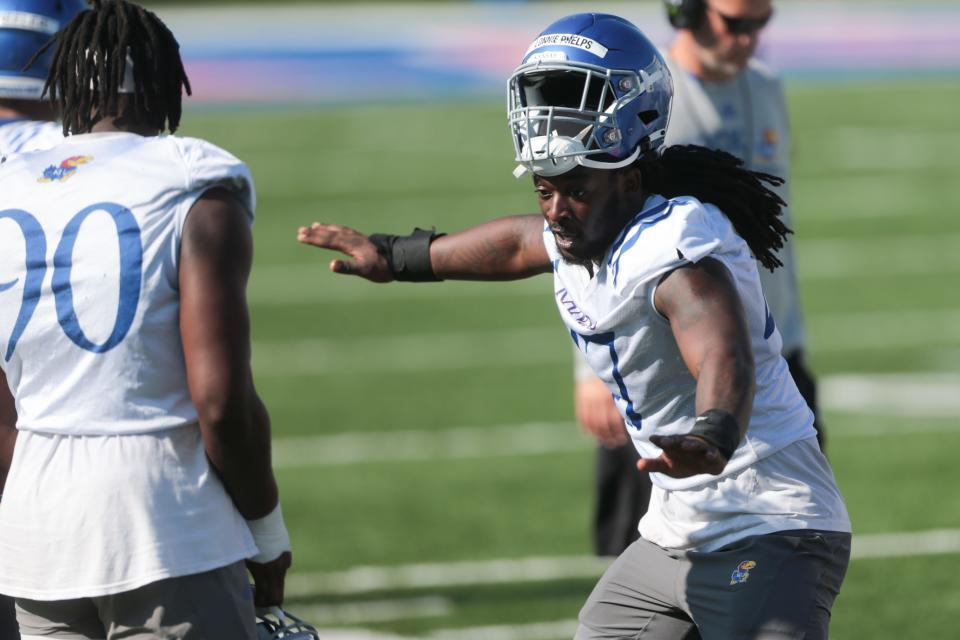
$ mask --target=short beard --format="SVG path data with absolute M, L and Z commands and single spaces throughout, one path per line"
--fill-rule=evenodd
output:
M 617 195 L 612 197 L 608 208 L 603 214 L 596 217 L 597 221 L 590 234 L 592 240 L 585 240 L 573 247 L 574 251 L 565 251 L 558 249 L 561 256 L 566 263 L 586 268 L 592 272 L 595 264 L 601 262 L 614 240 L 636 213 L 628 208 L 622 206 L 622 198 Z

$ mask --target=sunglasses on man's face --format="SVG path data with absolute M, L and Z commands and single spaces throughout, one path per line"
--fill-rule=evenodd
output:
M 728 33 L 736 35 L 749 34 L 755 33 L 762 29 L 770 20 L 773 14 L 773 10 L 761 17 L 735 17 L 726 15 L 709 6 L 707 7 L 719 16 L 724 23 L 725 28 Z

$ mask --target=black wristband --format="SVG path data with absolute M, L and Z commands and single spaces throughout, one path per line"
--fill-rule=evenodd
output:
M 404 236 L 381 234 L 371 234 L 368 239 L 375 245 L 379 254 L 385 258 L 392 273 L 397 281 L 420 282 L 441 281 L 434 273 L 430 261 L 429 249 L 433 240 L 445 234 L 419 228 L 415 228 L 412 234 Z
M 729 460 L 739 445 L 742 436 L 738 423 L 733 415 L 725 411 L 717 409 L 712 409 L 704 412 L 696 418 L 693 428 L 689 434 L 702 438 L 715 447 Z

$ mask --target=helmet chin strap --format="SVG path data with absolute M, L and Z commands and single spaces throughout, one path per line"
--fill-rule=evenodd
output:
M 521 155 L 522 161 L 513 171 L 514 177 L 519 178 L 528 172 L 541 176 L 550 177 L 564 174 L 580 165 L 592 169 L 611 170 L 631 165 L 640 155 L 640 145 L 634 148 L 633 152 L 624 159 L 614 162 L 605 162 L 588 159 L 586 150 L 580 141 L 572 138 L 554 135 L 554 136 L 539 136 L 532 139 L 525 145 Z

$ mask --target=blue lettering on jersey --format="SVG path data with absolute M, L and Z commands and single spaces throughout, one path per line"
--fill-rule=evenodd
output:
M 768 339 L 773 333 L 775 328 L 775 322 L 772 314 L 769 309 L 769 308 L 765 303 L 765 310 L 766 314 L 764 334 L 764 339 Z
M 626 386 L 619 368 L 619 358 L 614 345 L 615 333 L 607 332 L 589 335 L 573 333 L 575 344 L 580 347 L 577 337 L 584 341 L 583 350 L 585 351 L 590 343 L 607 346 L 612 364 L 612 375 L 618 387 L 619 396 L 615 395 L 615 400 L 623 399 L 626 404 L 625 412 L 628 424 L 639 430 L 642 424 L 642 416 L 635 409 L 632 401 L 629 397 Z
M 133 322 L 140 297 L 143 255 L 140 229 L 133 214 L 126 207 L 113 203 L 98 203 L 81 210 L 69 221 L 54 254 L 54 269 L 51 286 L 55 299 L 58 321 L 64 332 L 77 346 L 95 353 L 102 353 L 113 348 L 125 338 Z M 71 279 L 74 247 L 80 228 L 87 216 L 96 211 L 104 211 L 111 216 L 117 229 L 120 252 L 120 272 L 119 301 L 117 315 L 112 332 L 104 343 L 96 344 L 89 340 L 81 329 L 74 306 Z M 9 361 L 38 304 L 47 267 L 46 259 L 47 247 L 46 236 L 42 227 L 35 217 L 22 210 L 11 209 L 0 212 L 0 219 L 9 218 L 21 227 L 26 246 L 26 273 L 21 307 L 8 343 L 4 359 Z M 18 282 L 19 278 L 4 284 L 0 291 L 8 290 Z
M 67 336 L 81 348 L 96 353 L 108 351 L 121 342 L 129 330 L 135 316 L 140 294 L 142 270 L 142 250 L 140 229 L 132 213 L 125 207 L 111 203 L 99 203 L 86 208 L 74 216 L 64 230 L 63 236 L 54 256 L 54 269 L 52 281 L 59 321 Z M 72 288 L 70 282 L 74 244 L 81 226 L 87 216 L 96 211 L 104 211 L 110 214 L 117 228 L 120 251 L 120 276 L 119 301 L 115 323 L 111 334 L 103 344 L 98 345 L 88 339 L 81 328 L 74 308 Z
M 589 330 L 596 330 L 596 322 L 580 309 L 566 288 L 560 288 L 555 294 L 558 300 L 565 310 L 577 324 Z
M 4 359 L 8 362 L 39 301 L 42 284 L 46 271 L 46 240 L 44 232 L 38 220 L 26 211 L 12 209 L 0 212 L 0 219 L 8 218 L 20 225 L 25 241 L 26 254 L 25 267 L 26 271 L 21 306 L 9 339 Z M 7 290 L 18 282 L 19 277 L 1 290 Z

